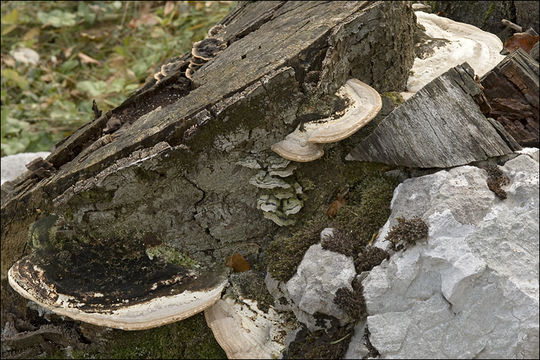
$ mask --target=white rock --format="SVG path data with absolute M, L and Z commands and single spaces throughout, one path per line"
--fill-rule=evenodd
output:
M 306 325 L 311 331 L 320 328 L 315 325 L 314 313 L 318 312 L 335 317 L 343 323 L 349 320 L 348 316 L 339 308 L 333 302 L 336 292 L 339 288 L 346 287 L 352 291 L 351 283 L 356 274 L 353 259 L 342 254 L 323 249 L 320 244 L 315 244 L 310 247 L 306 253 L 295 274 L 286 284 L 286 289 L 290 300 L 294 303 L 293 310 L 298 320 Z
M 370 353 L 365 343 L 364 335 L 366 324 L 363 320 L 355 326 L 354 330 L 354 334 L 350 341 L 348 349 L 343 359 L 363 359 Z
M 46 158 L 50 153 L 48 152 L 38 152 L 36 153 L 21 153 L 13 155 L 9 155 L 1 158 L 1 183 L 12 180 L 27 170 L 24 166 L 33 160 L 38 157 Z
M 392 213 L 376 242 L 377 246 L 387 248 L 390 243 L 383 241 L 390 228 L 397 223 L 396 217 L 421 217 L 429 226 L 428 238 L 407 249 L 391 256 L 390 260 L 374 268 L 363 281 L 364 292 L 368 313 L 367 321 L 371 342 L 384 358 L 539 358 L 539 293 L 538 289 L 539 237 L 538 163 L 529 154 L 518 156 L 499 168 L 510 178 L 510 184 L 503 187 L 509 197 L 501 201 L 486 185 L 487 173 L 478 167 L 464 166 L 416 178 L 406 180 L 396 188 L 392 202 Z

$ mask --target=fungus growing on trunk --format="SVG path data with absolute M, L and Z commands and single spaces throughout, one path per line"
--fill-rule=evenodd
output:
M 342 116 L 338 114 L 328 118 L 311 121 L 304 124 L 296 129 L 283 140 L 273 145 L 271 149 L 284 158 L 290 160 L 300 162 L 307 162 L 315 160 L 323 156 L 324 152 L 320 144 L 337 142 L 350 136 L 363 127 L 376 116 L 382 106 L 382 101 L 378 92 L 366 84 L 356 79 L 350 79 L 338 90 L 337 95 L 350 101 Z
M 472 25 L 454 21 L 444 17 L 419 11 L 415 11 L 418 23 L 424 27 L 428 36 L 434 40 L 443 40 L 446 44 L 434 48 L 432 54 L 424 54 L 422 58 L 416 57 L 407 84 L 407 92 L 400 93 L 406 100 L 428 83 L 452 68 L 466 62 L 474 69 L 475 74 L 481 77 L 496 66 L 504 57 L 498 53 L 504 48 L 501 40 L 495 35 L 484 31 Z
M 249 299 L 240 299 L 236 301 L 229 297 L 225 297 L 217 302 L 211 307 L 205 310 L 205 318 L 217 341 L 225 352 L 228 359 L 267 359 L 278 358 L 285 346 L 286 335 L 292 330 L 292 325 L 287 322 L 285 316 L 277 313 L 271 306 L 266 313 L 258 309 L 257 302 Z
M 34 255 L 29 255 L 15 263 L 8 272 L 8 280 L 13 289 L 26 298 L 60 315 L 96 325 L 127 330 L 141 330 L 160 326 L 184 319 L 202 311 L 213 304 L 220 298 L 227 281 L 225 269 L 198 271 L 174 264 L 159 264 L 157 260 L 152 261 L 145 256 L 133 260 L 130 266 L 140 262 L 140 267 L 133 267 L 131 273 L 119 278 L 107 278 L 111 269 L 101 271 L 95 267 L 92 273 L 89 266 L 76 267 L 75 273 L 61 271 L 61 266 L 50 259 L 40 264 Z

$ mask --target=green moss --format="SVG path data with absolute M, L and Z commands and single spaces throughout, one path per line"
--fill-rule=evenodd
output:
M 384 224 L 390 215 L 390 204 L 393 194 L 393 190 L 398 184 L 397 180 L 381 176 L 369 176 L 359 183 L 351 192 L 351 196 L 349 202 L 354 205 L 345 205 L 338 213 L 332 226 L 339 229 L 345 229 L 349 231 L 351 235 L 356 237 L 360 245 L 364 246 L 368 244 L 371 239 L 373 234 L 379 230 Z
M 337 321 L 333 321 L 333 325 L 327 330 L 319 330 L 312 333 L 304 327 L 298 332 L 294 341 L 290 344 L 283 357 L 285 359 L 342 359 L 345 355 L 355 329 L 350 326 L 339 327 Z
M 398 216 L 398 224 L 393 227 L 388 233 L 385 240 L 392 242 L 393 248 L 398 250 L 406 246 L 414 245 L 417 241 L 428 236 L 428 227 L 422 219 L 417 217 L 407 220 Z M 398 246 L 396 246 L 400 243 L 403 243 Z
M 486 27 L 488 22 L 491 15 L 495 9 L 495 2 L 491 2 L 490 5 L 490 6 L 486 12 L 486 13 L 483 20 L 481 28 L 485 28 Z
M 403 96 L 400 93 L 392 91 L 393 92 L 385 92 L 381 94 L 381 95 L 390 99 L 393 103 L 393 104 L 397 106 L 403 104 L 404 102 Z
M 227 357 L 214 338 L 212 332 L 207 326 L 203 314 L 199 314 L 179 322 L 147 330 L 129 332 L 120 330 L 112 330 L 106 337 L 106 343 L 102 345 L 92 345 L 90 349 L 73 351 L 74 358 L 121 359 L 156 359 L 201 358 L 222 359 Z
M 320 233 L 325 226 L 325 222 L 320 219 L 309 222 L 301 229 L 291 236 L 277 236 L 275 240 L 271 242 L 266 252 L 266 259 L 267 269 L 274 279 L 281 281 L 287 281 L 293 276 L 305 253 L 310 246 L 318 242 L 320 238 Z
M 151 261 L 155 257 L 163 259 L 167 262 L 185 267 L 194 267 L 199 266 L 197 262 L 188 256 L 181 252 L 169 246 L 165 245 L 159 245 L 161 246 L 150 247 L 146 249 L 146 253 Z
M 367 315 L 367 311 L 365 301 L 363 294 L 363 287 L 360 280 L 356 277 L 352 282 L 352 291 L 346 287 L 340 288 L 336 291 L 336 295 L 334 299 L 334 303 L 352 318 L 356 320 L 360 320 L 364 319 Z

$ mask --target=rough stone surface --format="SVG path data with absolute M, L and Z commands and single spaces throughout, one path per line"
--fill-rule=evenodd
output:
M 345 287 L 352 290 L 351 283 L 356 274 L 352 258 L 328 250 L 324 250 L 320 244 L 315 244 L 310 247 L 306 253 L 295 274 L 286 284 L 286 289 L 289 296 L 294 305 L 292 309 L 299 321 L 307 325 L 309 329 L 316 329 L 315 322 L 313 315 L 318 312 L 335 317 L 345 323 L 348 319 L 346 314 L 333 303 L 335 292 L 340 288 Z
M 402 252 L 395 253 L 389 261 L 375 267 L 363 281 L 364 291 L 368 314 L 367 320 L 371 342 L 384 358 L 539 358 L 538 264 L 539 247 L 538 217 L 539 213 L 538 162 L 533 156 L 539 152 L 535 149 L 514 158 L 499 168 L 510 178 L 510 183 L 503 187 L 509 197 L 502 201 L 487 188 L 487 171 L 476 167 L 466 166 L 406 180 L 395 189 L 392 205 L 392 214 L 380 233 L 375 245 L 385 248 L 390 244 L 383 239 L 399 217 L 421 217 L 429 226 L 428 238 Z
M 451 69 L 429 83 L 403 104 L 390 113 L 369 136 L 364 139 L 351 151 L 346 160 L 368 161 L 409 167 L 430 168 L 438 167 L 442 168 L 462 165 L 510 153 L 513 151 L 481 112 L 473 97 L 479 95 L 481 91 L 473 79 L 474 74 L 468 63 Z
M 13 155 L 9 155 L 1 158 L 1 183 L 12 180 L 27 170 L 25 166 L 27 164 L 31 161 L 38 157 L 46 158 L 50 153 L 48 152 L 38 152 L 36 153 L 21 153 Z

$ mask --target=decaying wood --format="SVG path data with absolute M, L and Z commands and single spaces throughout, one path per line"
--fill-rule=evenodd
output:
M 429 83 L 416 94 L 386 117 L 382 121 L 373 133 L 360 142 L 347 157 L 348 160 L 368 161 L 417 168 L 442 168 L 462 165 L 496 156 L 507 154 L 514 151 L 499 134 L 497 130 L 484 116 L 473 98 L 481 94 L 481 90 L 474 80 L 474 71 L 465 63 L 450 70 Z
M 335 91 L 351 76 L 371 85 L 380 92 L 404 90 L 408 73 L 413 61 L 414 12 L 403 2 L 247 2 L 241 4 L 220 22 L 219 37 L 228 43 L 228 47 L 186 79 L 185 72 L 191 53 L 169 60 L 179 64 L 158 81 L 153 77 L 121 105 L 85 125 L 57 145 L 47 160 L 56 170 L 43 179 L 30 172 L 2 186 L 2 279 L 13 262 L 24 254 L 28 226 L 38 218 L 52 214 L 59 216 L 59 232 L 68 242 L 83 239 L 135 243 L 149 234 L 203 262 L 240 250 L 246 255 L 259 248 L 261 240 L 278 229 L 256 209 L 257 188 L 248 184 L 257 171 L 236 165 L 250 155 L 263 161 L 271 155 L 270 146 L 283 138 L 297 126 L 297 119 L 307 114 L 318 113 L 322 118 L 331 114 Z M 112 117 L 120 119 L 120 128 L 108 132 Z
M 539 65 L 531 56 L 520 48 L 509 55 L 481 79 L 481 83 L 484 88 L 484 93 L 490 108 L 484 114 L 497 120 L 518 143 L 523 146 L 539 146 Z

